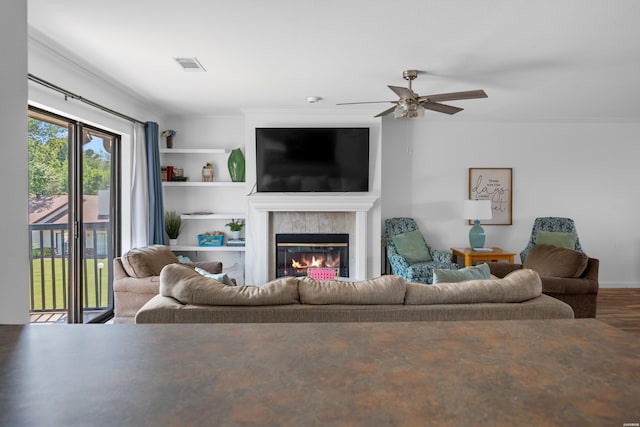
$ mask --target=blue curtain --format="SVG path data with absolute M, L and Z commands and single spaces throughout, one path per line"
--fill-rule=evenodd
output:
M 145 141 L 147 156 L 147 167 L 149 191 L 149 244 L 165 244 L 164 211 L 159 152 L 159 127 L 157 123 L 153 122 L 146 122 L 145 127 Z

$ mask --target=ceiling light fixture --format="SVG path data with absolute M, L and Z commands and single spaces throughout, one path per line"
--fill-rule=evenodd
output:
M 173 59 L 182 67 L 183 71 L 188 72 L 206 72 L 206 70 L 198 60 L 194 57 L 179 57 Z
M 394 118 L 401 119 L 414 119 L 424 117 L 424 108 L 415 101 L 411 99 L 403 99 L 398 102 L 398 105 L 393 112 L 394 114 Z
M 307 102 L 310 103 L 314 103 L 318 102 L 323 99 L 322 97 L 318 96 L 308 96 L 307 98 Z

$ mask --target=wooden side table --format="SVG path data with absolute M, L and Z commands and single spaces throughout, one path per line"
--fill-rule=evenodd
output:
M 515 253 L 508 253 L 497 247 L 492 247 L 490 251 L 475 251 L 471 248 L 467 247 L 468 248 L 451 248 L 453 261 L 456 262 L 458 257 L 464 258 L 464 267 L 472 266 L 474 261 L 507 261 L 513 265 Z

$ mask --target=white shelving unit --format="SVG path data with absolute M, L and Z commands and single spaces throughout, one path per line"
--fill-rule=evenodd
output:
M 213 189 L 222 187 L 240 189 L 244 188 L 245 182 L 238 182 L 214 180 L 213 182 L 200 182 L 200 161 L 212 161 L 211 157 L 221 156 L 220 159 L 225 161 L 215 162 L 222 168 L 226 163 L 226 156 L 230 153 L 230 149 L 208 148 L 160 148 L 163 164 L 170 164 L 177 163 L 184 168 L 185 176 L 198 177 L 191 181 L 162 181 L 163 187 L 200 187 L 204 189 Z M 169 247 L 174 252 L 218 252 L 241 253 L 244 257 L 245 247 L 237 246 L 206 246 L 177 244 Z M 183 213 L 180 218 L 185 221 L 209 221 L 213 224 L 233 219 L 243 219 L 247 216 L 243 213 L 219 213 L 193 214 Z M 181 210 L 173 208 L 169 202 L 166 209 Z M 165 201 L 168 195 L 174 194 L 170 192 L 165 195 Z M 187 237 L 187 240 L 196 241 Z

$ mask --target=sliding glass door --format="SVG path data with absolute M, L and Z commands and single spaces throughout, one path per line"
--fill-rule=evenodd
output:
M 119 193 L 118 164 L 119 136 L 93 126 L 30 107 L 29 112 L 29 222 L 31 246 L 30 305 L 32 322 L 57 322 L 80 323 L 103 321 L 113 313 L 112 262 L 116 247 L 119 227 L 118 207 Z

